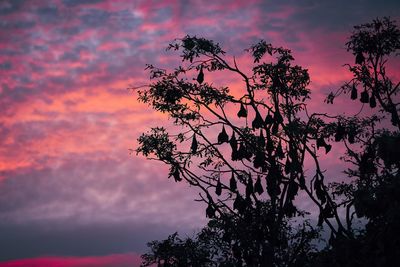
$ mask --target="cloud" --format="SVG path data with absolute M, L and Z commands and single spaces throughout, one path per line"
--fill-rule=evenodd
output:
M 298 64 L 310 69 L 314 99 L 308 107 L 321 110 L 324 96 L 348 77 L 341 65 L 351 60 L 344 48 L 344 43 L 353 25 L 365 22 L 377 16 L 389 15 L 398 19 L 399 1 L 386 1 L 384 5 L 375 1 L 315 1 L 311 0 L 259 1 L 125 1 L 73 0 L 51 1 L 0 1 L 0 74 L 2 78 L 0 85 L 0 205 L 0 258 L 5 259 L 46 255 L 97 255 L 143 250 L 146 242 L 180 229 L 187 232 L 205 223 L 202 206 L 192 201 L 197 194 L 196 190 L 167 179 L 167 167 L 130 154 L 127 149 L 136 147 L 136 138 L 151 126 L 164 125 L 171 128 L 165 116 L 152 112 L 147 106 L 137 103 L 135 94 L 124 89 L 131 84 L 137 86 L 149 83 L 148 74 L 143 70 L 147 62 L 170 70 L 182 62 L 178 54 L 164 51 L 167 44 L 175 38 L 190 34 L 213 39 L 222 44 L 224 49 L 235 56 L 240 67 L 248 71 L 252 61 L 244 55 L 243 49 L 261 39 L 293 49 Z M 215 77 L 216 83 L 225 84 L 231 76 Z M 231 83 L 238 87 L 239 80 Z
M 127 254 L 116 254 L 103 256 L 69 257 L 44 257 L 28 259 L 14 260 L 0 263 L 0 267 L 24 267 L 28 266 L 33 267 L 54 266 L 61 267 L 132 267 L 139 266 L 141 260 L 139 256 L 133 253 Z
M 95 4 L 100 3 L 105 1 L 103 0 L 62 0 L 63 4 L 68 7 L 74 7 L 80 5 Z
M 0 15 L 8 15 L 13 13 L 19 11 L 22 5 L 24 4 L 25 0 L 5 0 L 0 2 Z
M 64 257 L 71 256 L 83 257 L 136 252 L 136 254 L 143 253 L 148 250 L 144 245 L 151 240 L 164 238 L 178 229 L 169 226 L 165 226 L 161 224 L 155 224 L 150 221 L 146 223 L 139 224 L 130 222 L 110 224 L 95 223 L 83 225 L 76 224 L 73 220 L 68 221 L 50 221 L 45 224 L 36 224 L 32 223 L 18 224 L 11 225 L 11 224 L 0 223 L 0 233 L 2 237 L 0 241 L 0 267 L 3 267 L 1 261 L 7 261 L 26 258 L 32 258 L 41 255 Z M 183 229 L 189 232 L 191 232 L 187 229 Z

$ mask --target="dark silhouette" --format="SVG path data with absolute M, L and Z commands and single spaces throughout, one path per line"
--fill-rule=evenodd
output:
M 345 200 L 348 210 L 353 208 L 356 216 L 366 218 L 367 222 L 364 229 L 360 232 L 353 231 L 353 235 L 351 239 L 336 238 L 329 249 L 322 252 L 319 258 L 320 265 L 329 266 L 400 266 L 400 176 L 399 172 L 400 164 L 400 123 L 399 118 L 400 112 L 399 81 L 395 82 L 388 74 L 388 61 L 394 59 L 399 55 L 400 45 L 400 31 L 394 22 L 387 18 L 373 20 L 373 22 L 354 27 L 354 31 L 347 44 L 348 51 L 352 52 L 355 57 L 355 64 L 346 64 L 349 69 L 353 74 L 353 79 L 348 82 L 334 94 L 330 94 L 333 100 L 337 95 L 351 91 L 351 100 L 357 100 L 357 91 L 362 88 L 359 100 L 366 108 L 379 109 L 379 115 L 363 118 L 340 118 L 341 125 L 338 126 L 337 132 L 341 132 L 340 127 L 347 125 L 348 142 L 346 145 L 347 151 L 345 160 L 353 163 L 355 168 L 347 170 L 347 174 L 353 178 L 349 183 L 331 185 L 334 192 Z M 393 127 L 387 126 L 389 120 Z M 356 142 L 358 146 L 349 145 Z
M 399 262 L 395 255 L 400 253 L 399 226 L 399 204 L 400 130 L 398 93 L 400 85 L 389 78 L 386 71 L 387 59 L 396 54 L 400 48 L 400 33 L 393 21 L 385 17 L 357 27 L 346 46 L 355 55 L 355 65 L 347 65 L 355 77 L 336 92 L 329 95 L 326 102 L 333 104 L 335 98 L 342 93 L 351 92 L 350 99 L 360 98 L 361 103 L 382 110 L 382 116 L 363 117 L 359 115 L 353 118 L 308 112 L 306 103 L 311 98 L 308 86 L 310 80 L 307 70 L 295 64 L 290 50 L 261 41 L 247 49 L 254 62 L 251 75 L 247 75 L 239 68 L 235 58 L 228 60 L 219 44 L 194 36 L 187 36 L 170 44 L 169 49 L 180 51 L 184 64 L 171 72 L 148 65 L 153 82 L 144 90 L 139 91 L 139 100 L 150 105 L 154 109 L 169 115 L 175 124 L 186 128 L 177 134 L 170 134 L 160 126 L 139 137 L 138 152 L 148 157 L 154 157 L 170 166 L 170 175 L 176 182 L 185 181 L 200 190 L 199 198 L 207 204 L 205 214 L 211 221 L 194 239 L 181 240 L 175 233 L 165 241 L 148 243 L 153 252 L 143 255 L 143 267 L 156 262 L 160 266 L 387 266 L 390 262 Z M 329 153 L 335 143 L 343 143 L 347 150 L 343 160 L 353 163 L 354 168 L 346 171 L 350 177 L 348 182 L 327 184 L 320 155 Z M 307 213 L 296 206 L 296 198 L 299 192 L 308 197 L 319 211 L 318 227 L 327 226 L 331 234 L 328 247 L 317 253 L 315 246 L 319 234 L 307 220 L 297 228 L 293 222 L 295 218 L 303 217 Z M 228 87 L 216 87 L 208 77 L 214 72 L 227 72 L 237 75 L 243 82 L 243 91 L 232 93 Z M 353 226 L 354 215 L 367 218 L 366 228 L 361 232 Z M 385 124 L 384 114 L 390 115 L 393 128 L 388 128 Z M 306 170 L 304 166 L 305 160 L 312 162 L 313 167 Z M 358 87 L 364 88 L 359 95 Z

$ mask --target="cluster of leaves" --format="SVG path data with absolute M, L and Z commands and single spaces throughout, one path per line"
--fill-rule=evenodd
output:
M 150 253 L 144 253 L 142 266 L 149 266 L 156 263 L 160 266 L 194 266 L 198 267 L 215 266 L 306 266 L 317 252 L 316 245 L 311 242 L 320 236 L 318 232 L 306 222 L 295 227 L 290 224 L 274 225 L 272 210 L 269 202 L 260 203 L 258 210 L 246 210 L 242 219 L 227 213 L 223 217 L 211 219 L 206 227 L 192 238 L 180 239 L 176 233 L 161 241 L 153 241 L 147 244 L 151 249 Z M 269 235 L 277 236 L 277 239 L 268 238 Z M 272 234 L 275 230 L 279 235 Z M 274 263 L 270 260 L 275 257 Z M 245 231 L 242 229 L 250 229 Z
M 306 102 L 310 97 L 310 91 L 307 87 L 310 81 L 307 70 L 293 63 L 294 59 L 290 50 L 261 41 L 247 49 L 255 64 L 249 76 L 240 70 L 235 60 L 229 62 L 220 46 L 212 41 L 194 36 L 187 36 L 172 43 L 168 48 L 180 52 L 184 64 L 170 73 L 149 65 L 150 77 L 155 80 L 147 89 L 139 92 L 139 100 L 150 105 L 153 109 L 169 114 L 175 124 L 187 129 L 177 135 L 169 134 L 164 128 L 155 128 L 140 137 L 137 152 L 164 162 L 170 166 L 170 174 L 177 182 L 185 181 L 200 190 L 199 198 L 207 204 L 206 215 L 213 224 L 202 231 L 211 231 L 214 235 L 208 235 L 209 247 L 219 248 L 214 252 L 199 250 L 197 255 L 211 260 L 203 265 L 196 265 L 186 261 L 185 266 L 253 266 L 305 266 L 313 260 L 324 262 L 349 246 L 357 244 L 365 246 L 360 251 L 360 258 L 376 237 L 371 237 L 372 231 L 383 231 L 379 224 L 387 220 L 393 232 L 398 229 L 400 221 L 393 215 L 398 207 L 397 187 L 400 163 L 399 151 L 395 149 L 400 143 L 399 103 L 395 101 L 400 86 L 386 75 L 386 60 L 399 50 L 400 32 L 391 20 L 384 18 L 357 27 L 346 46 L 356 56 L 355 65 L 347 65 L 355 77 L 336 92 L 329 95 L 327 103 L 331 103 L 340 93 L 350 91 L 352 100 L 358 98 L 357 86 L 364 86 L 360 101 L 369 104 L 372 109 L 378 106 L 383 116 L 361 117 L 352 118 L 308 112 Z M 296 197 L 300 191 L 319 208 L 318 226 L 327 225 L 331 233 L 330 246 L 314 258 L 312 240 L 316 235 L 312 228 L 306 226 L 294 233 L 289 222 L 296 217 L 306 214 L 296 206 Z M 354 168 L 345 172 L 353 179 L 348 183 L 335 183 L 327 185 L 321 163 L 321 147 L 323 154 L 329 153 L 334 143 L 341 143 L 347 149 L 343 159 L 353 164 Z M 239 76 L 243 81 L 243 90 L 239 93 L 231 94 L 228 87 L 217 87 L 208 81 L 213 72 L 224 72 Z M 368 219 L 366 231 L 360 234 L 353 228 L 354 215 Z M 165 241 L 173 251 L 175 244 L 184 254 L 186 243 L 174 235 Z M 390 115 L 394 130 L 381 130 L 377 129 L 380 120 L 385 120 L 385 115 Z M 146 256 L 149 263 L 158 261 L 149 255 L 160 255 L 159 243 L 151 243 L 153 253 Z M 304 160 L 309 160 L 315 164 L 311 170 L 304 170 Z M 173 252 L 175 259 L 181 257 L 178 252 Z M 195 242 L 206 242 L 197 236 Z M 338 216 L 343 207 L 345 216 Z M 295 236 L 303 238 L 298 243 Z M 164 258 L 164 262 L 169 265 L 169 259 Z M 171 266 L 182 266 L 177 263 Z

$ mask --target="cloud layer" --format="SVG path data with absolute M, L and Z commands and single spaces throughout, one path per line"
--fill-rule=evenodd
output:
M 164 51 L 169 41 L 187 34 L 202 36 L 216 40 L 245 65 L 249 62 L 243 55 L 243 49 L 262 38 L 275 44 L 291 48 L 299 63 L 310 70 L 315 100 L 310 104 L 314 108 L 321 108 L 322 100 L 331 89 L 336 87 L 349 76 L 341 65 L 351 60 L 343 46 L 353 25 L 366 22 L 378 16 L 390 16 L 396 19 L 400 5 L 398 1 L 385 1 L 384 5 L 374 1 L 289 1 L 190 1 L 60 0 L 38 1 L 11 0 L 0 2 L 0 234 L 0 262 L 0 266 L 40 266 L 47 262 L 64 262 L 66 266 L 127 266 L 127 261 L 137 265 L 137 254 L 144 251 L 146 242 L 177 230 L 188 233 L 205 223 L 201 204 L 193 202 L 195 190 L 167 179 L 167 167 L 130 154 L 128 149 L 136 147 L 136 138 L 152 126 L 161 124 L 170 125 L 166 117 L 155 113 L 135 101 L 135 94 L 126 90 L 130 84 L 141 85 L 149 82 L 144 67 L 147 62 L 162 67 L 175 67 L 181 60 L 175 55 Z M 36 258 L 51 255 L 55 257 Z

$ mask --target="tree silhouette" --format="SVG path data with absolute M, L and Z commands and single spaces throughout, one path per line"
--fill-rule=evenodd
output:
M 354 26 L 355 30 L 347 43 L 348 51 L 352 52 L 355 57 L 355 64 L 346 64 L 354 78 L 342 86 L 336 93 L 330 95 L 332 102 L 335 97 L 344 92 L 350 92 L 350 98 L 354 100 L 358 99 L 358 87 L 363 88 L 359 98 L 362 105 L 366 104 L 372 109 L 378 109 L 382 115 L 362 118 L 359 114 L 358 119 L 341 118 L 339 123 L 348 125 L 354 132 L 354 142 L 345 142 L 347 150 L 345 160 L 352 162 L 355 167 L 346 172 L 353 179 L 351 183 L 341 184 L 336 184 L 332 186 L 338 195 L 345 197 L 349 210 L 353 207 L 356 215 L 367 219 L 366 227 L 351 240 L 338 239 L 327 253 L 323 255 L 325 266 L 344 266 L 345 262 L 351 266 L 400 266 L 400 261 L 398 257 L 400 250 L 400 176 L 399 172 L 400 164 L 400 99 L 398 95 L 400 90 L 400 82 L 393 79 L 388 73 L 388 63 L 399 55 L 400 45 L 400 31 L 394 22 L 388 18 L 374 20 L 370 23 Z M 388 126 L 388 116 L 393 127 Z
M 290 50 L 261 41 L 246 50 L 252 58 L 254 64 L 249 74 L 239 68 L 235 58 L 229 60 L 218 43 L 194 36 L 186 36 L 169 44 L 168 50 L 179 51 L 183 64 L 171 72 L 148 65 L 152 82 L 146 89 L 139 91 L 139 100 L 150 105 L 155 110 L 168 114 L 174 124 L 181 127 L 179 133 L 169 133 L 162 127 L 157 127 L 139 137 L 137 152 L 168 164 L 170 168 L 169 176 L 177 182 L 185 181 L 199 190 L 199 198 L 207 204 L 205 212 L 211 223 L 202 231 L 214 234 L 191 239 L 190 244 L 196 244 L 195 256 L 183 256 L 189 248 L 186 242 L 173 235 L 161 243 L 149 243 L 154 253 L 144 255 L 145 264 L 157 263 L 171 266 L 305 266 L 311 262 L 337 264 L 332 258 L 349 254 L 347 248 L 362 243 L 358 256 L 368 253 L 374 233 L 382 230 L 386 235 L 398 231 L 398 186 L 399 152 L 395 148 L 399 142 L 399 130 L 377 129 L 377 120 L 385 120 L 379 116 L 349 118 L 309 112 L 306 104 L 310 97 L 308 86 L 310 80 L 307 70 L 295 64 Z M 369 104 L 371 108 L 378 106 L 383 113 L 390 114 L 392 124 L 400 129 L 399 116 L 399 103 L 395 101 L 399 86 L 386 73 L 387 58 L 398 51 L 400 34 L 393 21 L 386 18 L 356 27 L 346 47 L 355 55 L 355 65 L 346 65 L 355 77 L 326 99 L 331 104 L 336 96 L 350 91 L 352 100 L 358 98 L 357 87 L 363 86 L 360 102 Z M 307 223 L 297 230 L 291 225 L 292 218 L 304 216 L 305 212 L 297 208 L 296 201 L 299 192 L 308 197 L 319 211 L 318 226 L 328 225 L 331 235 L 329 247 L 317 256 L 311 241 L 317 237 L 315 230 Z M 347 183 L 326 184 L 321 155 L 329 153 L 333 142 L 342 142 L 347 150 L 344 160 L 354 163 L 355 168 L 346 173 L 353 178 Z M 217 72 L 238 77 L 243 81 L 241 88 L 214 85 L 213 78 Z M 352 224 L 355 215 L 368 218 L 366 233 L 358 234 Z M 171 254 L 166 256 L 160 245 L 166 243 Z M 313 163 L 313 167 L 306 170 L 303 165 L 306 160 Z M 391 254 L 398 252 L 399 244 L 396 240 Z M 381 224 L 389 220 L 389 233 Z M 209 259 L 196 265 L 194 258 Z M 340 216 L 342 208 L 345 215 Z

